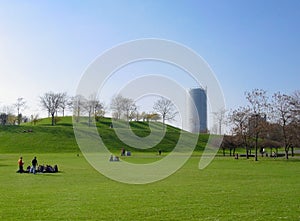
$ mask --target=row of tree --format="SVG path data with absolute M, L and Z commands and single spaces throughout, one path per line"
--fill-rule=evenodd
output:
M 88 117 L 88 121 L 89 127 L 93 120 L 99 121 L 98 120 L 105 115 L 107 108 L 104 103 L 98 100 L 96 94 L 92 94 L 87 98 L 81 95 L 73 96 L 74 97 L 68 96 L 66 92 L 60 93 L 48 92 L 39 97 L 39 98 L 42 109 L 46 110 L 51 119 L 52 125 L 56 124 L 58 113 L 61 113 L 64 117 L 66 110 L 72 111 L 76 121 L 79 121 L 80 117 Z M 130 121 L 134 120 L 138 121 L 142 120 L 147 122 L 151 120 L 156 121 L 162 119 L 163 123 L 167 120 L 172 120 L 176 117 L 177 113 L 176 109 L 172 102 L 166 98 L 162 98 L 155 102 L 153 107 L 153 111 L 149 113 L 144 111 L 140 112 L 138 107 L 132 99 L 124 97 L 121 95 L 117 95 L 112 100 L 109 108 L 112 113 L 112 117 L 118 120 L 123 120 Z M 22 98 L 18 98 L 15 104 L 2 110 L 0 117 L 0 123 L 4 125 L 8 124 L 13 125 L 32 120 L 35 124 L 38 120 L 38 115 L 36 114 L 31 115 L 31 118 L 24 117 L 21 112 L 26 108 L 26 101 Z M 17 115 L 13 114 L 14 110 L 17 112 Z
M 87 98 L 81 95 L 73 96 L 75 97 L 70 97 L 65 93 L 60 93 L 48 92 L 40 97 L 40 102 L 43 108 L 48 111 L 48 115 L 52 120 L 52 125 L 55 125 L 55 119 L 59 112 L 61 112 L 63 117 L 65 114 L 65 110 L 69 110 L 73 111 L 73 116 L 74 114 L 75 118 L 77 122 L 81 116 L 88 116 L 88 120 L 89 126 L 92 121 L 92 118 L 98 119 L 104 116 L 105 110 L 104 104 L 97 99 L 96 94 L 92 94 Z
M 48 117 L 51 117 L 52 121 L 52 125 L 55 125 L 57 118 L 59 112 L 64 116 L 67 110 L 74 112 L 75 115 L 79 117 L 82 114 L 88 113 L 90 117 L 93 116 L 97 117 L 104 116 L 105 112 L 104 109 L 104 105 L 95 98 L 97 97 L 92 95 L 88 98 L 84 98 L 83 96 L 76 96 L 72 97 L 68 96 L 66 92 L 60 93 L 48 92 L 39 97 L 41 108 L 47 111 Z M 26 102 L 24 98 L 18 98 L 16 103 L 10 106 L 3 106 L 0 115 L 0 124 L 5 125 L 18 125 L 22 122 L 32 121 L 35 124 L 38 120 L 38 114 L 32 114 L 30 118 L 23 116 L 21 112 L 27 109 Z M 13 113 L 17 112 L 17 114 Z
M 1 111 L 0 114 L 0 125 L 4 125 L 9 124 L 13 125 L 18 124 L 19 126 L 21 122 L 24 121 L 28 121 L 27 117 L 23 116 L 21 112 L 26 106 L 26 101 L 23 99 L 25 98 L 18 98 L 16 102 L 12 105 L 10 106 L 3 106 Z M 12 113 L 14 113 L 15 110 L 17 113 L 16 115 Z
M 262 153 L 264 148 L 269 147 L 271 148 L 284 147 L 287 160 L 290 149 L 293 156 L 295 147 L 300 147 L 300 90 L 296 91 L 290 95 L 285 94 L 278 92 L 269 97 L 266 91 L 261 89 L 256 89 L 245 93 L 245 96 L 248 104 L 245 106 L 241 106 L 229 112 L 226 120 L 225 113 L 226 111 L 222 110 L 218 113 L 215 114 L 219 121 L 220 128 L 223 123 L 231 125 L 232 136 L 225 136 L 223 144 L 224 149 L 225 148 L 245 147 L 247 157 L 252 148 L 255 148 L 255 160 L 258 160 L 258 150 Z
M 161 98 L 154 103 L 153 107 L 153 111 L 149 113 L 144 112 L 139 112 L 138 108 L 136 104 L 132 99 L 124 97 L 121 95 L 117 95 L 117 96 L 113 98 L 110 105 L 110 109 L 112 110 L 112 117 L 118 120 L 121 119 L 126 119 L 124 120 L 130 121 L 134 120 L 139 121 L 141 120 L 146 121 L 152 120 L 156 121 L 162 119 L 163 124 L 165 124 L 165 121 L 173 121 L 178 113 L 174 105 L 171 100 L 165 98 Z
M 52 119 L 52 125 L 56 124 L 55 123 L 55 117 L 60 109 L 64 115 L 64 110 L 67 108 L 71 109 L 76 120 L 79 121 L 81 116 L 87 116 L 89 126 L 94 119 L 97 121 L 106 114 L 106 108 L 103 102 L 100 102 L 97 98 L 96 94 L 93 94 L 86 98 L 84 96 L 78 95 L 74 97 L 68 98 L 66 93 L 57 93 L 49 92 L 41 96 L 40 99 L 42 105 L 48 112 Z M 120 95 L 116 95 L 112 100 L 110 105 L 110 109 L 112 112 L 112 117 L 117 120 L 123 120 L 130 121 L 134 120 L 138 121 L 142 120 L 145 121 L 154 120 L 156 121 L 162 119 L 164 125 L 166 120 L 173 120 L 177 113 L 175 107 L 172 102 L 168 99 L 162 98 L 155 102 L 153 108 L 153 112 L 149 113 L 144 112 L 144 111 L 140 113 L 136 104 L 133 99 L 127 98 Z

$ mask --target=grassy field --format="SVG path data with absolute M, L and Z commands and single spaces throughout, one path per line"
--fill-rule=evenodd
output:
M 61 153 L 57 154 L 39 154 L 38 159 L 40 163 L 58 164 L 61 172 L 56 174 L 21 174 L 15 173 L 17 167 L 16 162 L 18 158 L 18 154 L 1 154 L 0 161 L 0 193 L 1 197 L 0 204 L 0 220 L 300 220 L 299 200 L 300 196 L 299 160 L 293 159 L 288 161 L 281 159 L 274 160 L 269 158 L 257 161 L 242 159 L 237 160 L 227 157 L 218 157 L 204 170 L 197 170 L 199 157 L 193 156 L 183 168 L 164 180 L 146 185 L 131 185 L 119 183 L 108 179 L 97 172 L 87 163 L 83 157 L 68 153 Z M 144 157 L 140 154 L 131 160 L 148 162 L 153 154 L 147 153 Z M 24 158 L 28 163 L 34 155 L 25 153 Z
M 197 151 L 179 171 L 161 181 L 145 185 L 131 185 L 112 181 L 99 173 L 89 165 L 82 155 L 77 156 L 78 150 L 72 132 L 72 127 L 66 121 L 55 127 L 49 127 L 47 122 L 42 123 L 38 126 L 25 125 L 20 127 L 8 127 L 0 129 L 0 220 L 300 220 L 300 183 L 299 156 L 286 160 L 282 158 L 259 158 L 258 163 L 251 159 L 240 158 L 236 160 L 231 157 L 224 157 L 219 154 L 205 170 L 199 170 L 198 167 L 201 151 Z M 60 172 L 56 174 L 17 174 L 17 160 L 21 153 L 27 166 L 36 154 L 40 164 L 57 164 Z M 129 162 L 142 163 L 148 163 L 158 159 L 156 152 L 134 152 Z M 112 133 L 106 127 L 109 121 L 105 121 L 98 128 L 113 137 Z M 201 136 L 198 143 L 200 148 L 206 138 Z M 176 128 L 173 132 L 169 134 L 171 141 L 176 135 Z M 29 127 L 34 131 L 30 133 L 24 133 Z M 144 125 L 146 130 L 148 125 Z M 112 146 L 117 146 L 112 142 Z M 115 151 L 119 151 L 118 147 Z

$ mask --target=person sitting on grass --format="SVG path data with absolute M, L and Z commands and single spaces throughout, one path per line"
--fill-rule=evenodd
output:
M 58 172 L 58 166 L 56 165 L 54 165 L 54 169 L 53 167 L 55 173 Z
M 43 173 L 44 171 L 44 165 L 39 165 L 37 170 L 39 171 L 37 172 Z
M 118 156 L 115 156 L 114 159 L 114 161 L 120 161 Z
M 54 168 L 50 165 L 46 165 L 46 167 L 45 172 L 50 173 L 54 173 L 55 172 Z
M 24 172 L 25 173 L 31 173 L 31 168 L 29 164 Z
M 110 162 L 113 162 L 120 161 L 120 158 L 118 156 L 112 155 L 111 155 L 109 159 Z

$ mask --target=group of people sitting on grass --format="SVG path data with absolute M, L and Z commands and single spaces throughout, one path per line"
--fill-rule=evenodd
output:
M 119 157 L 117 156 L 111 155 L 109 161 L 111 162 L 116 161 L 120 161 Z
M 22 157 L 20 157 L 18 161 L 18 164 L 19 168 L 17 172 L 18 173 L 31 173 L 36 174 L 37 172 L 40 173 L 54 173 L 58 172 L 58 167 L 59 166 L 55 165 L 53 167 L 50 165 L 38 165 L 38 162 L 35 156 L 31 162 L 32 166 L 29 165 L 26 169 L 25 171 L 23 167 L 24 166 L 24 162 Z
M 131 156 L 131 152 L 130 151 L 126 151 L 125 148 L 122 148 L 121 151 L 121 156 Z
M 126 151 L 125 148 L 121 148 L 121 156 L 131 156 L 131 152 L 130 151 Z M 115 161 L 120 161 L 120 158 L 118 156 L 112 155 L 111 155 L 109 159 L 109 161 L 112 161 L 110 162 Z

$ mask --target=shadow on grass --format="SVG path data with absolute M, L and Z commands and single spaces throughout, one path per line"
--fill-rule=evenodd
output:
M 55 173 L 38 173 L 35 175 L 44 176 L 55 176 L 53 177 L 57 176 L 60 177 L 62 174 L 62 172 L 59 172 Z
M 63 174 L 65 172 L 60 171 L 59 172 L 51 173 L 43 173 L 37 172 L 36 174 L 28 173 L 29 172 L 21 173 L 19 174 L 25 174 L 37 176 L 55 176 L 53 177 L 58 176 L 59 176 Z

